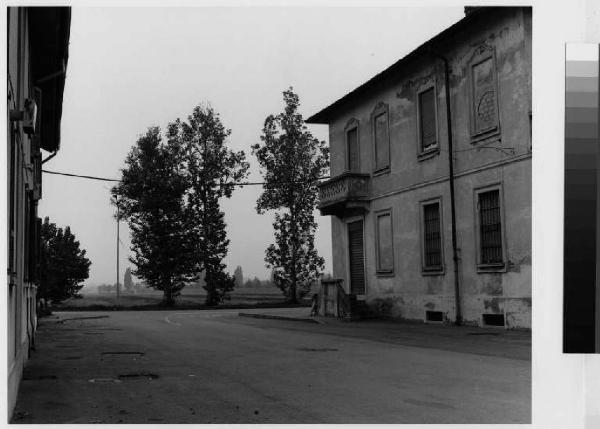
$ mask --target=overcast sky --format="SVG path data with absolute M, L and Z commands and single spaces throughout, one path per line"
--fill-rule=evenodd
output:
M 72 11 L 71 34 L 63 110 L 61 149 L 56 157 L 43 166 L 49 170 L 113 178 L 119 178 L 124 158 L 138 137 L 150 126 L 157 125 L 164 129 L 167 123 L 187 116 L 198 103 L 209 102 L 221 116 L 224 125 L 233 130 L 229 142 L 232 149 L 246 151 L 251 164 L 250 180 L 260 180 L 256 161 L 250 154 L 250 146 L 258 141 L 265 117 L 283 110 L 282 91 L 291 85 L 299 95 L 303 116 L 308 117 L 350 91 L 462 17 L 463 8 L 258 8 L 98 8 L 74 7 Z M 44 174 L 40 217 L 48 216 L 60 226 L 70 225 L 92 262 L 88 284 L 116 282 L 116 226 L 109 200 L 110 183 Z M 272 239 L 272 216 L 256 214 L 255 205 L 261 187 L 248 187 L 236 190 L 231 199 L 222 201 L 231 242 L 226 261 L 231 272 L 241 264 L 245 277 L 269 278 L 264 263 L 264 251 Z M 331 271 L 331 220 L 318 214 L 317 248 L 326 261 L 326 271 Z M 130 242 L 127 226 L 121 222 L 121 279 L 128 262 Z M 328 141 L 327 126 L 309 126 L 314 135 Z

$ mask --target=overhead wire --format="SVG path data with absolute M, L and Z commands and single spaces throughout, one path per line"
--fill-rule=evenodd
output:
M 69 173 L 53 171 L 42 169 L 42 173 L 72 177 L 103 181 L 114 182 L 120 182 L 120 180 L 118 179 L 107 178 L 94 176 L 74 174 L 75 173 Z M 231 182 L 229 183 L 221 183 L 220 186 L 250 186 L 271 184 L 273 183 L 261 182 Z M 316 180 L 322 180 L 330 178 L 330 176 L 322 176 L 315 179 Z M 303 184 L 308 182 L 296 182 L 299 184 Z

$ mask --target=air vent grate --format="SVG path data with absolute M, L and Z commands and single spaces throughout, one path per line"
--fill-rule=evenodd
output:
M 505 325 L 505 318 L 504 314 L 483 314 L 482 316 L 483 320 L 483 324 L 487 326 L 495 326 L 504 327 Z

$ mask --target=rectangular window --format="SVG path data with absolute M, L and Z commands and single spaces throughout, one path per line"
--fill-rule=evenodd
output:
M 38 262 L 38 249 L 39 245 L 36 231 L 37 215 L 36 202 L 33 195 L 33 191 L 27 191 L 28 199 L 27 197 L 28 205 L 28 217 L 27 222 L 28 222 L 26 239 L 27 237 L 27 257 L 28 261 L 27 266 L 28 266 L 26 274 L 29 282 L 37 282 L 36 269 Z
M 30 267 L 30 253 L 29 255 L 30 247 L 30 220 L 31 212 L 30 214 L 31 203 L 30 205 L 32 191 L 27 190 L 27 186 L 26 188 L 24 202 L 24 219 L 23 226 L 24 230 L 23 247 L 23 278 L 25 281 L 29 281 Z
M 440 202 L 436 202 L 423 205 L 423 252 L 424 250 L 423 260 L 424 264 L 423 269 L 427 271 L 442 270 L 442 248 L 441 229 Z
M 387 211 L 376 215 L 377 241 L 377 273 L 393 273 L 393 244 L 391 212 Z
M 437 128 L 436 121 L 435 92 L 433 87 L 432 87 L 420 93 L 418 97 L 419 111 L 419 124 L 421 148 L 421 152 L 424 152 L 437 146 Z
M 387 111 L 374 117 L 374 134 L 376 158 L 376 170 L 381 170 L 389 167 L 389 146 L 388 123 L 388 116 Z
M 491 264 L 495 265 L 503 263 L 502 234 L 500 199 L 500 191 L 496 189 L 478 193 L 479 224 L 480 244 L 480 263 L 484 265 Z
M 349 249 L 350 293 L 357 295 L 364 295 L 366 291 L 365 272 L 364 244 L 363 229 L 363 220 L 359 220 L 347 223 Z
M 356 127 L 347 131 L 346 137 L 347 139 L 347 169 L 350 171 L 359 171 L 359 155 L 358 132 L 358 128 Z
M 10 156 L 7 162 L 10 162 L 9 193 L 10 193 L 9 200 L 8 214 L 9 216 L 9 242 L 8 263 L 7 267 L 11 274 L 15 271 L 15 255 L 16 225 L 15 220 L 16 200 L 15 198 L 16 194 L 17 168 L 16 170 L 17 156 L 16 152 L 17 148 L 16 139 L 14 127 L 11 127 L 11 143 Z

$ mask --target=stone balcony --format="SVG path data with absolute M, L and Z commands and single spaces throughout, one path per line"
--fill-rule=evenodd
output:
M 324 182 L 319 185 L 319 203 L 318 207 L 322 215 L 334 215 L 339 217 L 368 212 L 370 192 L 370 174 L 350 172 L 345 172 Z

